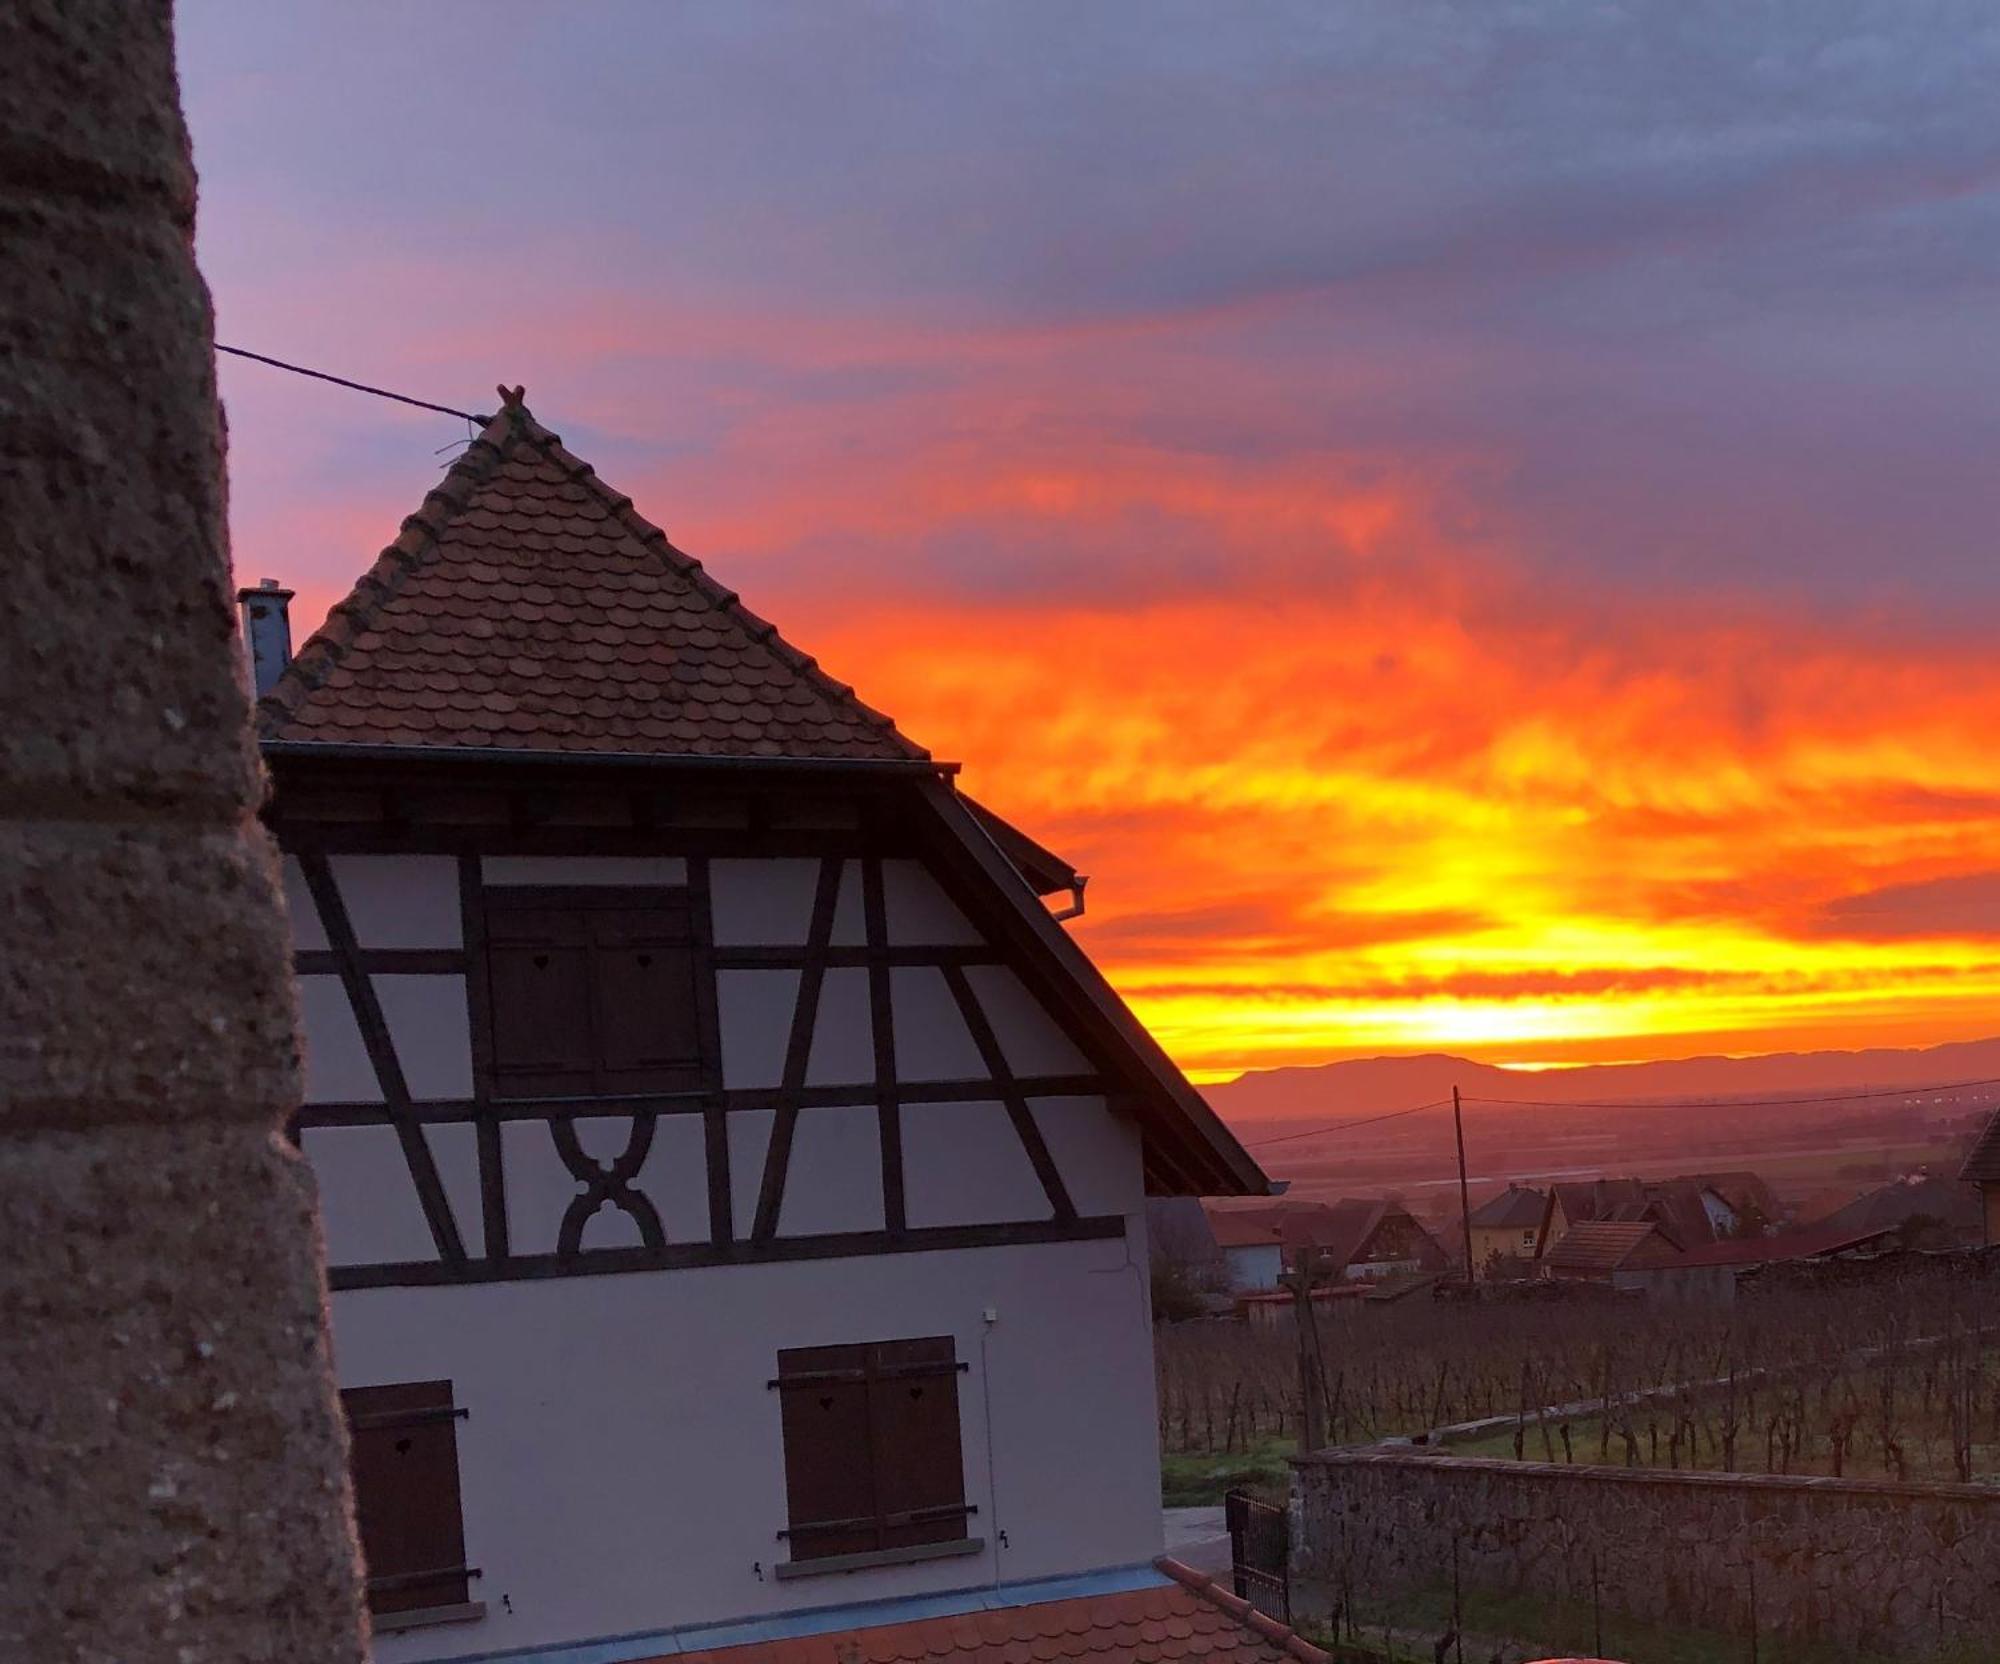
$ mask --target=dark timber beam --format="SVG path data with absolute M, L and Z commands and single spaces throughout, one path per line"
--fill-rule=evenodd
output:
M 428 1226 L 444 1268 L 451 1276 L 461 1273 L 466 1262 L 465 1251 L 425 1135 L 410 1111 L 410 1094 L 370 977 L 361 967 L 360 954 L 352 924 L 325 856 L 301 855 L 301 869 L 335 959 L 345 991 L 406 1160 Z
M 817 1018 L 843 863 L 837 860 L 821 861 L 781 1082 L 781 1099 L 775 1111 L 752 1232 L 753 1242 L 768 1242 L 775 1237 L 787 1179 L 792 1146 Z

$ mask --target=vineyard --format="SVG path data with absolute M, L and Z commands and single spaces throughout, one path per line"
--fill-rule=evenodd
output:
M 1448 1446 L 1457 1453 L 1531 1460 L 1962 1482 L 2000 1477 L 2000 1319 L 1989 1284 L 1957 1277 L 1915 1274 L 1893 1284 L 1769 1294 L 1725 1309 L 1651 1304 L 1639 1299 L 1487 1305 L 1450 1303 L 1348 1304 L 1319 1317 L 1327 1443 L 1346 1445 L 1421 1434 L 1452 1424 L 1502 1417 L 1475 1440 Z M 1270 1472 L 1300 1423 L 1299 1358 L 1290 1320 L 1268 1325 L 1216 1321 L 1162 1326 L 1157 1337 L 1160 1434 L 1169 1472 L 1263 1461 Z

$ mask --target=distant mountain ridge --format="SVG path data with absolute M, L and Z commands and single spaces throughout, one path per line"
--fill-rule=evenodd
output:
M 1381 1057 L 1251 1072 L 1202 1089 L 1214 1108 L 1227 1119 L 1270 1121 L 1389 1110 L 1449 1097 L 1454 1086 L 1469 1097 L 1561 1103 L 1686 1100 L 1770 1094 L 1775 1097 L 1937 1085 L 1966 1080 L 2000 1078 L 2000 1037 L 1928 1047 L 1780 1053 L 1738 1058 L 1717 1055 L 1531 1072 L 1506 1069 L 1441 1053 Z

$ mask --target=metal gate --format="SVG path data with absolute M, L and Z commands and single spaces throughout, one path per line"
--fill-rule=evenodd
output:
M 1232 1581 L 1235 1594 L 1286 1625 L 1291 1623 L 1288 1570 L 1289 1518 L 1286 1508 L 1265 1502 L 1240 1489 L 1225 1493 L 1225 1519 L 1231 1547 Z

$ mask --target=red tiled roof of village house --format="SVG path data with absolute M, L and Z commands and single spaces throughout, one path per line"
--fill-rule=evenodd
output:
M 1208 1226 L 1217 1246 L 1222 1248 L 1243 1247 L 1284 1247 L 1284 1237 L 1278 1226 L 1262 1213 L 1234 1209 L 1219 1208 L 1206 1211 Z
M 1470 1222 L 1475 1228 L 1498 1229 L 1516 1229 L 1540 1226 L 1547 1207 L 1546 1193 L 1533 1189 L 1510 1184 L 1506 1190 L 1489 1198 L 1471 1213 Z
M 958 1615 L 676 1654 L 681 1664 L 923 1664 L 976 1659 L 993 1664 L 1054 1664 L 1058 1661 L 1089 1660 L 1093 1664 L 1136 1664 L 1157 1660 L 1236 1660 L 1248 1664 L 1330 1664 L 1329 1655 L 1196 1571 L 1164 1558 L 1156 1564 L 1174 1581 L 1160 1587 L 974 1611 Z
M 1657 1223 L 1649 1220 L 1622 1221 L 1594 1220 L 1572 1226 L 1544 1256 L 1544 1263 L 1553 1271 L 1610 1271 L 1624 1268 L 1639 1255 L 1647 1256 L 1638 1263 L 1651 1264 L 1678 1259 L 1674 1245 Z
M 643 518 L 503 390 L 506 402 L 258 705 L 263 740 L 596 753 L 826 759 L 924 759 L 929 755 L 794 648 Z

